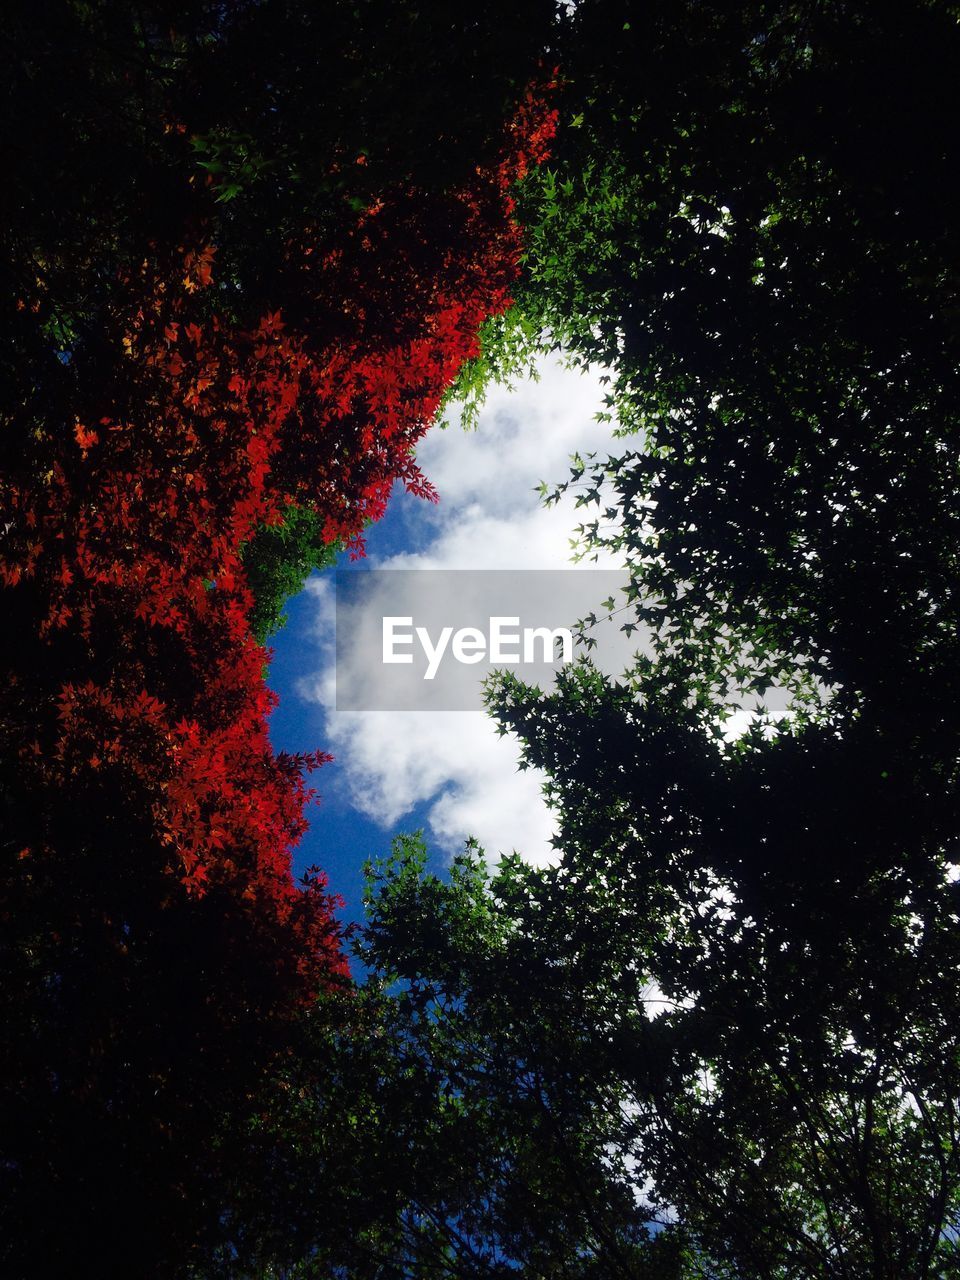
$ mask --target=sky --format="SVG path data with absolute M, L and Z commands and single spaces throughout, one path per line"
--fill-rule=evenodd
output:
M 311 827 L 294 856 L 295 874 L 316 863 L 327 872 L 331 889 L 344 897 L 346 919 L 360 917 L 364 860 L 386 856 L 396 833 L 423 829 L 434 869 L 441 869 L 472 835 L 480 841 L 491 861 L 513 849 L 540 866 L 552 857 L 553 819 L 541 796 L 542 779 L 535 770 L 519 771 L 517 741 L 497 735 L 494 723 L 481 711 L 345 711 L 334 709 L 334 574 L 329 570 L 314 574 L 303 592 L 287 604 L 288 625 L 273 638 L 270 683 L 281 699 L 271 721 L 271 738 L 278 751 L 329 750 L 336 759 L 313 776 L 321 801 L 309 811 Z M 570 495 L 551 508 L 544 507 L 536 492 L 541 480 L 553 484 L 568 476 L 571 454 L 622 452 L 623 446 L 595 416 L 604 408 L 601 371 L 578 372 L 553 359 L 540 362 L 538 379 L 519 380 L 513 388 L 492 387 L 475 431 L 432 427 L 417 451 L 419 466 L 441 495 L 436 506 L 395 489 L 385 518 L 368 530 L 366 561 L 351 567 L 344 556 L 343 569 L 571 569 L 571 539 L 583 516 Z

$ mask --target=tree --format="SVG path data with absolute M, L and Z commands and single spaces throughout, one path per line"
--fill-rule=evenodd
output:
M 270 748 L 264 650 L 253 636 L 243 548 L 288 517 L 315 523 L 319 543 L 354 542 L 381 512 L 395 480 L 428 494 L 411 455 L 485 315 L 507 306 L 519 248 L 509 183 L 542 153 L 552 121 L 527 81 L 537 70 L 528 37 L 505 57 L 494 44 L 495 10 L 461 26 L 462 42 L 442 54 L 458 88 L 426 76 L 437 50 L 415 46 L 425 10 L 377 3 L 314 8 L 277 2 L 264 5 L 15 5 L 6 46 L 10 133 L 4 213 L 5 321 L 0 551 L 4 614 L 0 798 L 3 813 L 2 1098 L 3 1269 L 11 1277 L 63 1274 L 77 1259 L 105 1274 L 174 1275 L 223 1246 L 237 1169 L 256 1181 L 255 1128 L 307 1005 L 346 983 L 346 964 L 322 875 L 294 884 L 289 854 L 304 828 L 308 773 L 326 757 L 290 758 Z M 424 76 L 426 111 L 396 112 L 414 76 Z
M 558 819 L 558 867 L 538 874 L 508 863 L 488 890 L 503 936 L 497 989 L 491 990 L 485 943 L 462 931 L 438 957 L 414 940 L 438 889 L 431 883 L 399 896 L 388 879 L 371 924 L 384 962 L 420 985 L 457 973 L 460 999 L 487 1012 L 508 992 L 497 1035 L 528 1028 L 534 1054 L 549 1052 L 562 1008 L 559 1060 L 575 1084 L 572 1132 L 591 1135 L 602 1125 L 619 1160 L 595 1203 L 631 1186 L 679 1223 L 689 1245 L 682 1273 L 758 1277 L 944 1276 L 957 1274 L 960 1063 L 956 1036 L 958 656 L 955 579 L 957 542 L 955 241 L 941 193 L 951 165 L 944 124 L 956 115 L 957 24 L 949 6 L 913 3 L 885 13 L 842 4 L 645 5 L 585 0 L 571 12 L 557 52 L 566 83 L 551 163 L 528 177 L 519 205 L 527 230 L 520 322 L 489 331 L 488 366 L 510 370 L 540 331 L 577 361 L 611 367 L 610 407 L 625 428 L 622 454 L 575 463 L 571 476 L 587 513 L 582 547 L 619 550 L 631 566 L 635 621 L 651 638 L 629 679 L 612 683 L 586 665 L 566 675 L 548 696 L 504 677 L 490 690 L 493 714 L 522 740 L 525 762 L 545 769 Z M 765 715 L 761 702 L 775 684 L 793 696 L 787 718 Z M 521 1070 L 499 1082 L 498 1106 L 519 1102 L 526 1081 Z M 739 738 L 723 730 L 739 706 L 755 716 Z
M 687 1247 L 679 1232 L 652 1230 L 626 1184 L 609 1176 L 619 1162 L 609 1143 L 619 1132 L 608 1086 L 577 1071 L 584 1064 L 570 1053 L 574 1035 L 585 1058 L 592 1013 L 589 994 L 574 1006 L 559 972 L 543 958 L 536 935 L 516 938 L 512 906 L 489 894 L 480 850 L 454 861 L 449 882 L 423 874 L 426 854 L 421 837 L 400 837 L 392 858 L 370 870 L 374 907 L 370 926 L 357 941 L 366 976 L 341 1020 L 329 1020 L 329 1003 L 312 1012 L 304 1025 L 304 1051 L 295 1059 L 261 1140 L 273 1164 L 262 1184 L 278 1188 L 284 1204 L 266 1213 L 284 1224 L 258 1260 L 269 1275 L 328 1276 L 596 1277 L 632 1275 L 648 1280 L 674 1280 Z M 235 1225 L 259 1235 L 264 1205 L 248 1193 Z M 235 1274 L 230 1253 L 206 1276 Z M 331 1235 L 328 1214 L 340 1214 L 346 1229 Z M 535 967 L 532 974 L 519 964 L 523 950 Z

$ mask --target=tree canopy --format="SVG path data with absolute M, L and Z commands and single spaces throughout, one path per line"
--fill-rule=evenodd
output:
M 526 178 L 518 203 L 527 233 L 516 318 L 489 324 L 484 354 L 460 379 L 468 395 L 544 346 L 610 369 L 609 411 L 621 424 L 622 453 L 579 460 L 549 496 L 571 488 L 583 506 L 582 551 L 616 550 L 629 562 L 636 624 L 651 640 L 620 683 L 583 665 L 546 695 L 505 676 L 489 690 L 492 713 L 524 743 L 524 763 L 544 769 L 558 822 L 558 866 L 538 873 L 508 861 L 488 885 L 440 912 L 435 882 L 398 871 L 382 879 L 370 928 L 384 966 L 467 1003 L 472 1047 L 526 1036 L 525 1056 L 497 1099 L 518 1104 L 545 1057 L 554 1067 L 542 1097 L 556 1129 L 585 1139 L 611 1164 L 595 1212 L 631 1190 L 641 1203 L 613 1232 L 580 1225 L 578 1242 L 604 1276 L 640 1274 L 622 1243 L 647 1218 L 669 1223 L 655 1238 L 681 1249 L 662 1274 L 798 1277 L 947 1276 L 958 1270 L 957 819 L 957 545 L 955 248 L 948 202 L 959 32 L 949 6 L 914 4 L 883 12 L 844 5 L 585 3 L 574 7 L 558 57 L 563 70 L 559 129 L 548 164 Z M 453 928 L 467 909 L 497 914 L 494 952 L 483 931 Z M 791 695 L 786 717 L 766 714 L 762 701 L 776 687 Z
M 429 495 L 411 454 L 485 317 L 507 305 L 519 248 L 509 184 L 540 156 L 552 124 L 537 88 L 537 52 L 521 25 L 507 55 L 494 42 L 499 8 L 457 26 L 458 40 L 443 56 L 420 36 L 430 19 L 451 31 L 443 6 L 244 4 L 123 6 L 69 3 L 13 6 L 4 49 L 7 133 L 3 213 L 4 313 L 0 558 L 4 619 L 0 789 L 4 826 L 0 913 L 3 919 L 2 1268 L 10 1277 L 63 1274 L 77 1259 L 102 1274 L 174 1275 L 223 1245 L 234 1167 L 257 1157 L 251 1136 L 305 1007 L 346 982 L 346 964 L 321 872 L 295 885 L 289 855 L 304 829 L 309 776 L 326 755 L 292 758 L 271 749 L 267 718 L 272 704 L 244 553 L 288 520 L 310 525 L 313 550 L 361 538 L 364 523 L 381 515 L 394 481 Z M 397 116 L 393 104 L 422 82 L 417 112 Z
M 89 1271 L 147 1277 L 459 1277 L 892 1280 L 960 1276 L 958 697 L 957 253 L 950 200 L 960 32 L 954 5 L 604 0 L 463 9 L 403 2 L 14 3 L 5 40 L 0 588 L 5 609 L 1 697 L 0 1259 L 13 1280 Z M 490 710 L 546 778 L 557 821 L 557 865 L 538 871 L 511 857 L 492 871 L 475 848 L 436 878 L 415 836 L 371 872 L 367 922 L 353 934 L 364 977 L 353 984 L 322 872 L 296 886 L 289 867 L 322 753 L 291 759 L 270 746 L 264 639 L 281 621 L 283 595 L 341 545 L 358 549 L 397 481 L 430 498 L 413 450 L 452 395 L 471 401 L 545 349 L 606 369 L 622 451 L 580 460 L 547 493 L 578 492 L 584 554 L 613 549 L 630 565 L 629 603 L 649 643 L 620 681 L 580 663 L 546 693 L 504 676 L 489 686 Z M 790 699 L 783 716 L 763 709 L 771 689 Z

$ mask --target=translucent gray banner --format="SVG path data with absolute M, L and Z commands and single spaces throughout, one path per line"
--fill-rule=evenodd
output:
M 627 637 L 620 628 L 634 616 L 626 601 L 627 575 L 621 571 L 589 570 L 543 571 L 338 570 L 336 574 L 336 706 L 338 710 L 482 710 L 482 682 L 495 670 L 509 670 L 527 683 L 549 689 L 559 668 L 588 652 L 603 670 L 615 676 L 627 668 L 638 645 L 638 636 Z M 580 635 L 580 623 L 591 614 L 598 619 L 586 633 L 594 643 L 588 646 Z

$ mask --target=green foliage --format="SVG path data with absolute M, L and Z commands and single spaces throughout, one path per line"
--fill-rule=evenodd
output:
M 447 392 L 441 407 L 439 425 L 446 428 L 455 417 L 464 430 L 476 429 L 489 387 L 494 383 L 509 387 L 518 379 L 526 377 L 538 380 L 536 357 L 546 349 L 547 337 L 542 333 L 535 317 L 526 309 L 515 306 L 502 314 L 490 317 L 481 328 L 478 338 L 481 352 L 475 357 L 465 362 Z
M 518 859 L 508 859 L 491 880 L 481 849 L 473 845 L 453 862 L 447 879 L 426 874 L 423 839 L 406 837 L 397 840 L 393 858 L 371 869 L 368 922 L 357 943 L 374 986 L 393 985 L 391 1052 L 421 1065 L 437 1092 L 420 1120 L 430 1139 L 412 1152 L 434 1200 L 427 1215 L 446 1242 L 454 1275 L 585 1277 L 625 1275 L 673 1280 L 678 1276 L 684 1233 L 655 1229 L 656 1212 L 635 1203 L 632 1184 L 612 1143 L 620 1130 L 614 1094 L 598 1076 L 589 1031 L 601 1013 L 591 989 L 573 998 L 562 956 L 543 935 L 532 892 L 541 879 Z M 425 1275 L 420 1255 L 411 1253 L 408 1275 Z
M 246 1170 L 238 1178 L 221 1263 L 202 1276 L 305 1277 L 530 1277 L 584 1280 L 630 1276 L 638 1280 L 680 1280 L 690 1249 L 684 1232 L 669 1224 L 657 1230 L 649 1211 L 635 1203 L 629 1173 L 611 1144 L 622 1124 L 611 1091 L 587 1085 L 587 1069 L 596 1056 L 585 1035 L 598 1008 L 588 1001 L 571 1004 L 562 973 L 539 954 L 536 918 L 525 911 L 535 879 L 521 861 L 512 861 L 491 881 L 481 850 L 473 845 L 453 863 L 448 879 L 427 874 L 424 840 L 418 835 L 398 837 L 391 857 L 369 869 L 369 922 L 355 940 L 366 974 L 360 989 L 326 998 L 305 1019 L 302 1044 L 262 1103 L 251 1143 L 263 1162 L 254 1181 Z
M 339 544 L 327 542 L 324 532 L 324 520 L 309 508 L 292 505 L 287 508 L 283 523 L 275 526 L 260 526 L 254 538 L 244 547 L 243 560 L 248 585 L 254 596 L 254 605 L 251 614 L 251 631 L 262 644 L 286 623 L 285 602 L 300 591 L 311 572 L 334 565 L 340 548 Z
M 851 699 L 890 683 L 884 669 L 890 644 L 911 693 L 925 705 L 952 681 L 949 668 L 929 661 L 957 622 L 950 583 L 958 529 L 944 466 L 956 429 L 956 314 L 950 296 L 960 265 L 945 208 L 939 197 L 951 163 L 939 142 L 951 105 L 957 26 L 939 6 L 917 4 L 867 16 L 844 5 L 653 5 L 589 3 L 576 7 L 568 34 L 566 110 L 551 169 L 528 175 L 519 205 L 527 232 L 526 279 L 517 300 L 580 361 L 612 369 L 609 409 L 624 424 L 624 451 L 577 471 L 571 481 L 588 507 L 615 506 L 623 522 L 611 533 L 591 518 L 582 527 L 586 547 L 610 546 L 633 564 L 642 617 L 707 704 L 735 704 L 738 695 L 783 679 L 808 695 L 812 681 L 842 686 Z
M 196 163 L 212 177 L 216 190 L 216 200 L 221 203 L 234 199 L 259 179 L 266 162 L 255 154 L 255 145 L 252 138 L 237 133 L 221 132 L 204 136 L 196 135 L 191 139 L 191 146 L 196 155 Z
M 565 84 L 560 134 L 549 169 L 528 175 L 518 201 L 527 228 L 526 277 L 514 296 L 527 325 L 516 351 L 529 359 L 529 337 L 611 371 L 607 412 L 622 424 L 622 453 L 573 461 L 568 482 L 584 509 L 582 551 L 614 550 L 630 564 L 636 619 L 653 637 L 628 682 L 615 685 L 586 665 L 567 672 L 548 696 L 505 677 L 490 688 L 492 713 L 522 740 L 525 765 L 543 769 L 558 822 L 558 866 L 540 874 L 507 863 L 486 892 L 502 937 L 494 980 L 483 934 L 452 955 L 411 945 L 436 891 L 388 892 L 373 916 L 378 962 L 416 985 L 449 973 L 473 1019 L 463 1034 L 508 1045 L 522 1027 L 529 1061 L 565 1065 L 564 1132 L 618 1154 L 594 1202 L 630 1187 L 682 1224 L 687 1256 L 680 1274 L 800 1280 L 960 1275 L 960 1015 L 955 978 L 960 958 L 957 834 L 960 829 L 960 626 L 956 591 L 958 528 L 957 242 L 942 194 L 952 179 L 943 125 L 956 117 L 959 34 L 950 6 L 914 3 L 883 10 L 845 5 L 582 2 L 559 38 Z M 491 1083 L 503 1114 L 524 1095 L 521 1066 Z M 786 720 L 762 710 L 771 687 L 793 697 Z M 484 372 L 510 368 L 511 354 L 499 350 Z
M 538 946 L 564 972 L 569 1000 L 598 999 L 587 1079 L 605 1081 L 621 1100 L 623 1120 L 617 1145 L 632 1155 L 638 1175 L 652 1178 L 652 1198 L 675 1209 L 704 1257 L 736 1276 L 953 1275 L 957 1265 L 956 1241 L 946 1232 L 960 1211 L 960 1043 L 957 1038 L 958 893 L 939 798 L 921 803 L 922 775 L 907 746 L 878 742 L 871 727 L 781 729 L 724 746 L 704 730 L 696 708 L 682 709 L 652 671 L 639 689 L 619 687 L 584 669 L 569 672 L 550 696 L 504 681 L 492 691 L 494 711 L 525 741 L 525 763 L 545 769 L 559 824 L 560 866 L 532 885 L 528 915 L 537 921 Z

